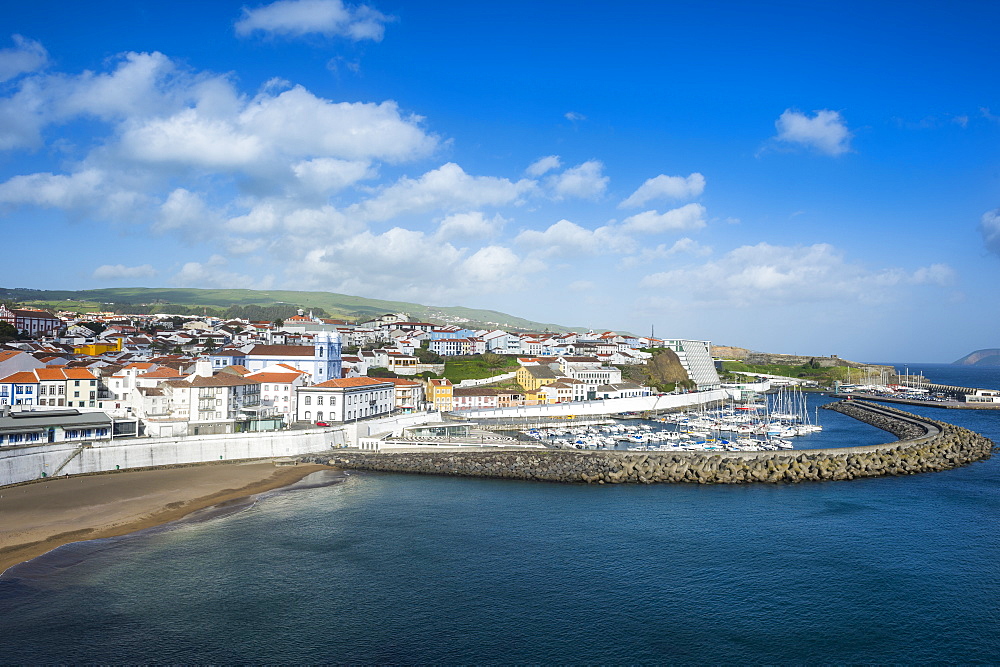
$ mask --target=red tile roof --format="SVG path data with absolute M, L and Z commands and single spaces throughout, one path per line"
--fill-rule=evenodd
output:
M 352 388 L 374 386 L 388 384 L 392 384 L 383 379 L 377 379 L 362 377 L 353 378 L 333 379 L 314 385 L 315 388 Z

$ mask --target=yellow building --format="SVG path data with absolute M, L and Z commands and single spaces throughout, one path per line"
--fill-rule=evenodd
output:
M 453 410 L 453 385 L 449 379 L 446 378 L 442 379 L 430 379 L 427 381 L 426 396 L 426 400 L 430 403 L 433 410 L 443 411 L 447 412 Z
M 105 353 L 121 351 L 123 338 L 117 337 L 109 342 L 97 342 L 78 346 L 74 346 L 74 353 L 91 356 L 98 356 Z
M 540 365 L 526 365 L 520 367 L 516 373 L 516 378 L 521 387 L 527 392 L 533 392 L 543 386 L 557 381 L 558 377 L 551 369 L 546 366 Z

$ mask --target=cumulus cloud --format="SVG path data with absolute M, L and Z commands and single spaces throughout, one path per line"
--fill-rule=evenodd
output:
M 626 208 L 643 206 L 651 200 L 664 198 L 675 199 L 685 199 L 699 196 L 703 193 L 705 186 L 705 180 L 702 174 L 695 172 L 686 177 L 659 175 L 646 181 L 631 195 L 619 204 L 619 208 Z
M 437 169 L 427 172 L 417 179 L 403 177 L 374 197 L 351 207 L 350 212 L 372 221 L 385 221 L 405 213 L 415 213 L 436 210 L 451 210 L 504 205 L 517 202 L 523 195 L 535 189 L 535 181 L 523 180 L 515 182 L 497 177 L 469 175 L 456 163 L 446 163 Z
M 705 257 L 712 254 L 713 250 L 710 246 L 703 245 L 688 237 L 684 237 L 671 244 L 660 244 L 652 248 L 644 248 L 637 254 L 623 259 L 622 264 L 626 269 L 654 262 L 662 261 L 672 257 L 685 255 L 693 257 Z
M 552 155 L 540 158 L 527 168 L 525 173 L 533 177 L 538 177 L 554 169 L 557 169 L 562 166 L 559 156 Z
M 114 265 L 103 265 L 94 270 L 92 277 L 99 280 L 107 280 L 111 281 L 153 277 L 157 275 L 157 271 L 150 264 L 146 264 L 135 266 L 126 266 L 122 264 Z
M 840 251 L 828 244 L 816 244 L 809 246 L 781 246 L 762 243 L 736 248 L 719 259 L 701 265 L 679 268 L 648 275 L 639 282 L 641 287 L 685 293 L 702 302 L 737 307 L 807 303 L 848 299 L 871 304 L 889 301 L 894 290 L 908 286 L 928 285 L 943 286 L 950 283 L 952 272 L 946 265 L 938 264 L 909 271 L 894 267 L 872 270 L 846 261 Z
M 15 33 L 12 37 L 15 47 L 0 50 L 0 82 L 5 82 L 22 74 L 36 71 L 44 67 L 48 62 L 48 53 L 40 42 L 26 38 Z
M 219 229 L 223 221 L 223 216 L 210 208 L 200 196 L 183 188 L 178 188 L 171 192 L 164 203 L 160 206 L 159 215 L 151 227 L 157 233 L 174 232 L 180 232 L 189 239 L 203 239 L 209 236 Z
M 586 120 L 586 116 L 580 113 L 573 111 L 569 111 L 564 114 L 564 117 L 568 120 L 572 122 L 576 122 Z
M 220 255 L 212 255 L 207 262 L 187 262 L 182 267 L 171 279 L 172 284 L 179 287 L 212 288 L 227 289 L 239 288 L 252 289 L 269 289 L 273 284 L 273 276 L 256 277 L 235 272 L 228 269 L 228 260 Z
M 787 108 L 775 123 L 778 132 L 775 138 L 777 141 L 812 148 L 826 154 L 834 156 L 850 151 L 850 142 L 852 135 L 848 129 L 845 121 L 839 112 L 825 109 L 815 111 L 813 116 Z
M 600 198 L 604 193 L 610 179 L 603 175 L 603 163 L 597 160 L 590 160 L 548 178 L 547 183 L 555 198 L 560 199 L 571 197 L 594 200 Z
M 294 37 L 314 34 L 346 37 L 355 41 L 365 40 L 382 41 L 386 23 L 394 19 L 367 5 L 349 6 L 338 0 L 280 0 L 252 10 L 244 8 L 242 18 L 235 23 L 235 33 L 240 36 L 246 36 L 256 32 Z
M 419 231 L 395 227 L 381 234 L 365 231 L 335 243 L 322 244 L 310 250 L 296 268 L 296 272 L 317 286 L 352 293 L 378 294 L 386 297 L 416 299 L 444 299 L 521 288 L 525 283 L 525 276 L 539 270 L 542 265 L 536 260 L 520 258 L 508 248 L 497 245 L 489 245 L 472 252 L 438 240 Z
M 543 231 L 533 230 L 525 230 L 519 233 L 515 239 L 516 244 L 529 248 L 538 256 L 558 255 L 568 255 L 580 253 L 591 254 L 610 251 L 627 252 L 635 246 L 631 238 L 618 234 L 613 226 L 608 225 L 592 230 L 588 229 L 568 220 L 563 219 L 553 224 Z
M 684 206 L 661 214 L 655 211 L 646 211 L 625 219 L 622 224 L 622 229 L 627 232 L 655 234 L 671 231 L 699 229 L 707 225 L 704 217 L 706 213 L 704 206 L 697 204 L 688 204 Z
M 480 211 L 449 215 L 440 222 L 436 235 L 436 239 L 447 240 L 460 238 L 475 239 L 482 239 L 496 236 L 507 222 L 503 217 L 498 214 L 489 219 Z
M 401 114 L 395 102 L 371 103 L 336 103 L 317 97 L 299 85 L 278 94 L 262 93 L 233 112 L 212 113 L 197 107 L 184 109 L 170 116 L 132 124 L 124 131 L 120 149 L 127 158 L 148 163 L 172 163 L 199 168 L 259 170 L 277 165 L 286 165 L 289 159 L 335 159 L 362 163 L 375 159 L 399 162 L 426 156 L 436 148 L 437 140 L 419 128 L 420 118 Z M 367 172 L 366 166 L 358 178 Z
M 1000 255 L 1000 209 L 994 209 L 983 214 L 981 218 L 979 228 L 983 238 L 985 246 L 993 253 Z

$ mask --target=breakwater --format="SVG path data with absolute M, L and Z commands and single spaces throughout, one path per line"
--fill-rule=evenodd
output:
M 777 452 L 652 452 L 551 450 L 468 452 L 338 452 L 303 456 L 302 460 L 359 470 L 544 481 L 567 483 L 693 483 L 704 484 L 793 483 L 806 481 L 841 480 L 942 471 L 991 457 L 994 442 L 972 431 L 890 408 L 857 401 L 844 401 L 829 408 L 893 433 L 900 441 L 883 445 Z

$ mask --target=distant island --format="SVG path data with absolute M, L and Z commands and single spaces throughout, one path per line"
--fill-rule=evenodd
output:
M 989 348 L 975 351 L 954 362 L 953 365 L 977 366 L 1000 366 L 1000 348 Z

